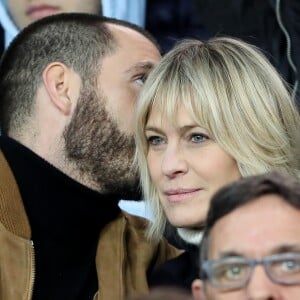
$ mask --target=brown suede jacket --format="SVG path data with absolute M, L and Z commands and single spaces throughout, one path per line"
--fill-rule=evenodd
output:
M 122 213 L 117 219 L 107 225 L 100 234 L 96 259 L 99 290 L 93 300 L 121 300 L 128 296 L 132 296 L 149 292 L 146 273 L 150 266 L 156 266 L 165 261 L 176 256 L 182 252 L 169 245 L 164 239 L 158 245 L 148 242 L 144 236 L 145 220 Z M 31 231 L 30 226 L 17 185 L 12 172 L 1 151 L 0 154 L 0 300 L 31 300 L 34 286 L 35 276 L 41 276 L 41 274 L 35 274 L 35 262 L 34 245 L 31 239 Z

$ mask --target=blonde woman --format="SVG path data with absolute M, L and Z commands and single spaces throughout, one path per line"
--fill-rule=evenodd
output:
M 151 73 L 144 86 L 138 102 L 136 116 L 136 127 L 137 161 L 141 176 L 141 182 L 146 203 L 152 212 L 154 220 L 148 226 L 148 238 L 158 242 L 163 235 L 167 221 L 176 229 L 181 238 L 189 244 L 198 246 L 202 237 L 202 231 L 211 197 L 222 186 L 243 177 L 275 170 L 300 178 L 299 153 L 300 116 L 284 82 L 262 53 L 255 47 L 236 39 L 219 37 L 203 42 L 196 40 L 184 40 L 168 53 Z M 193 264 L 196 260 L 191 252 L 187 252 L 157 269 L 150 279 L 151 285 L 181 285 L 189 289 L 193 278 L 197 277 L 197 270 Z

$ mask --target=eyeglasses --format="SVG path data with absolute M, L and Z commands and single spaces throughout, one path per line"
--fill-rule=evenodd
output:
M 263 259 L 252 259 L 241 257 L 230 257 L 217 260 L 207 260 L 202 263 L 202 270 L 204 273 L 204 280 L 208 280 L 211 285 L 216 288 L 225 291 L 244 288 L 248 284 L 252 276 L 254 268 L 258 265 L 262 265 L 269 279 L 275 283 L 283 285 L 291 285 L 300 284 L 300 253 L 283 253 L 262 258 Z

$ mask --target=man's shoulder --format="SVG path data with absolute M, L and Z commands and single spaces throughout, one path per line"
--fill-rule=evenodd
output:
M 28 239 L 30 239 L 31 235 L 31 231 L 28 219 L 17 184 L 12 171 L 3 153 L 0 148 L 0 208 L 1 206 L 0 215 L 0 221 L 4 226 L 7 230 L 18 236 Z

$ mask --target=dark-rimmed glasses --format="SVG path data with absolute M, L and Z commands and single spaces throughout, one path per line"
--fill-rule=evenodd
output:
M 223 290 L 233 290 L 242 288 L 248 284 L 252 276 L 254 268 L 258 265 L 262 265 L 269 279 L 275 283 L 283 285 L 291 285 L 300 284 L 300 253 L 295 253 L 283 253 L 270 256 L 259 259 L 255 259 L 240 257 L 228 257 L 216 260 L 207 260 L 202 263 L 202 269 L 204 277 L 204 280 L 208 280 L 213 287 Z

